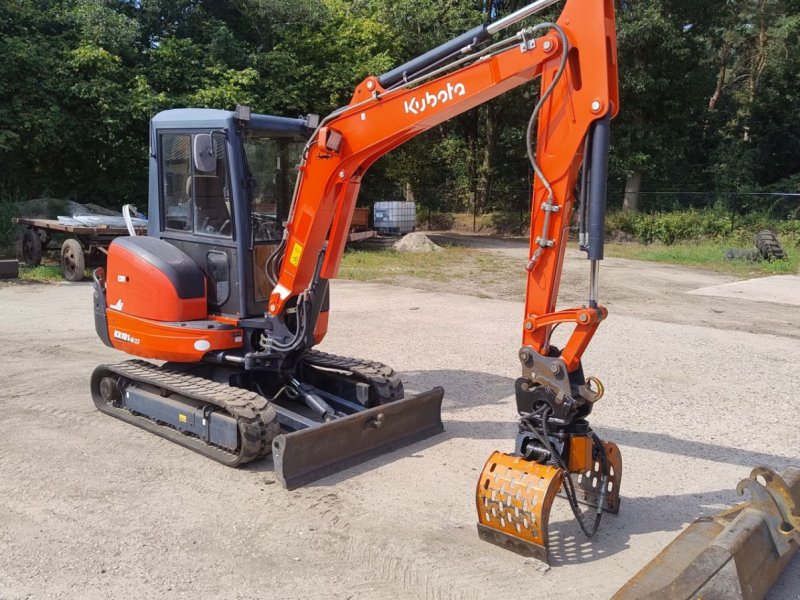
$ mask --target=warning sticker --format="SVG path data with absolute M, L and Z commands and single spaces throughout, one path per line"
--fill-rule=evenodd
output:
M 294 266 L 298 266 L 301 255 L 303 250 L 303 246 L 299 243 L 295 242 L 290 255 L 289 260 L 290 264 Z

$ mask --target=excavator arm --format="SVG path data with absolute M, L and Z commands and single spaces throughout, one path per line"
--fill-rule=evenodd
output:
M 514 455 L 494 453 L 481 474 L 476 497 L 481 538 L 547 561 L 547 518 L 553 498 L 562 485 L 586 534 L 593 535 L 603 509 L 617 512 L 621 465 L 618 448 L 597 438 L 584 419 L 603 392 L 599 380 L 584 377 L 580 358 L 607 312 L 597 301 L 597 266 L 602 257 L 610 121 L 619 108 L 614 7 L 612 0 L 567 0 L 557 23 L 542 23 L 520 29 L 516 34 L 494 42 L 494 35 L 557 1 L 540 0 L 495 23 L 479 27 L 379 77 L 370 76 L 357 87 L 350 103 L 322 120 L 306 146 L 285 236 L 268 265 L 274 286 L 268 305 L 268 355 L 288 356 L 321 341 L 327 330 L 327 280 L 336 278 L 361 182 L 368 168 L 381 156 L 422 132 L 539 77 L 541 91 L 530 121 L 526 142 L 534 173 L 527 285 L 521 350 L 522 375 L 515 384 L 520 426 Z M 588 304 L 577 309 L 555 311 L 560 279 L 577 187 L 580 191 L 579 242 L 590 258 Z M 555 326 L 566 323 L 575 327 L 563 349 L 551 346 L 550 335 Z M 598 511 L 594 528 L 587 527 L 576 504 L 586 500 Z M 579 474 L 580 499 L 577 495 L 571 473 Z
M 533 261 L 529 270 L 526 316 L 546 316 L 554 310 L 577 177 L 584 157 L 584 143 L 593 123 L 617 113 L 618 101 L 613 4 L 607 0 L 568 0 L 555 29 L 548 24 L 524 28 L 515 35 L 478 50 L 477 44 L 499 30 L 491 25 L 482 26 L 443 46 L 455 59 L 439 67 L 441 52 L 433 51 L 385 75 L 368 77 L 356 88 L 351 103 L 323 120 L 307 145 L 299 174 L 284 244 L 280 248 L 281 266 L 268 308 L 280 334 L 287 334 L 284 312 L 310 291 L 315 281 L 336 278 L 361 181 L 367 170 L 377 159 L 418 134 L 541 76 L 542 97 L 549 91 L 541 107 L 536 135 L 537 161 L 542 174 L 534 183 L 531 238 Z M 536 320 L 526 320 L 525 341 L 541 351 L 547 346 L 549 326 L 529 328 Z M 518 19 L 552 4 L 554 0 L 533 3 L 495 26 L 507 27 Z M 319 342 L 326 328 L 311 314 Z

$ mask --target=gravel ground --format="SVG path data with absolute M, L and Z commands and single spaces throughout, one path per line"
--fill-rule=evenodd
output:
M 781 317 L 768 312 L 766 326 L 753 326 L 750 309 L 723 313 L 731 327 L 705 308 L 710 323 L 688 324 L 684 314 L 708 302 L 729 311 L 727 301 L 683 294 L 686 289 L 724 282 L 725 277 L 696 271 L 616 260 L 603 282 L 620 296 L 650 298 L 647 285 L 630 284 L 638 271 L 657 281 L 659 270 L 672 288 L 672 304 L 637 309 L 633 300 L 615 300 L 617 309 L 602 327 L 585 357 L 586 372 L 601 376 L 608 392 L 591 417 L 597 432 L 620 445 L 624 462 L 621 514 L 606 517 L 595 540 L 583 540 L 565 502 L 557 501 L 551 518 L 555 549 L 551 569 L 480 541 L 475 530 L 474 488 L 479 471 L 493 449 L 512 450 L 514 428 L 513 381 L 516 376 L 521 310 L 520 302 L 373 284 L 333 282 L 331 331 L 320 349 L 382 360 L 401 370 L 410 391 L 444 385 L 446 433 L 290 493 L 274 482 L 270 459 L 237 471 L 222 467 L 173 444 L 94 411 L 88 392 L 88 377 L 96 364 L 123 359 L 123 355 L 104 347 L 94 335 L 89 284 L 1 285 L 0 290 L 0 532 L 0 599 L 26 598 L 483 598 L 488 597 L 607 598 L 695 517 L 712 514 L 737 501 L 734 485 L 759 463 L 778 469 L 800 461 L 800 402 L 791 391 L 800 361 L 795 308 L 784 307 L 784 330 L 774 324 Z M 800 599 L 800 560 L 795 560 L 772 592 L 773 600 Z M 568 264 L 564 286 L 566 295 L 582 296 L 583 283 Z

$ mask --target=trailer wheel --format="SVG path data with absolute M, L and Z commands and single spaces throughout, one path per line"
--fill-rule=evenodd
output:
M 82 280 L 84 276 L 85 266 L 85 260 L 83 250 L 79 242 L 74 239 L 67 239 L 63 244 L 61 250 L 61 260 L 62 272 L 65 279 L 72 282 L 77 282 Z
M 23 234 L 21 247 L 23 260 L 28 267 L 36 267 L 41 263 L 42 253 L 42 247 L 41 240 L 36 230 L 31 228 L 26 228 Z

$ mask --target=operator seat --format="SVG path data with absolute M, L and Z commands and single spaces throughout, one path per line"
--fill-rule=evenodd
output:
M 195 174 L 194 178 L 189 177 L 187 181 L 187 191 L 191 196 L 193 184 L 194 190 L 195 220 L 196 230 L 203 233 L 209 233 L 230 235 L 231 216 L 229 203 L 225 199 L 223 178 L 213 175 L 205 175 Z

